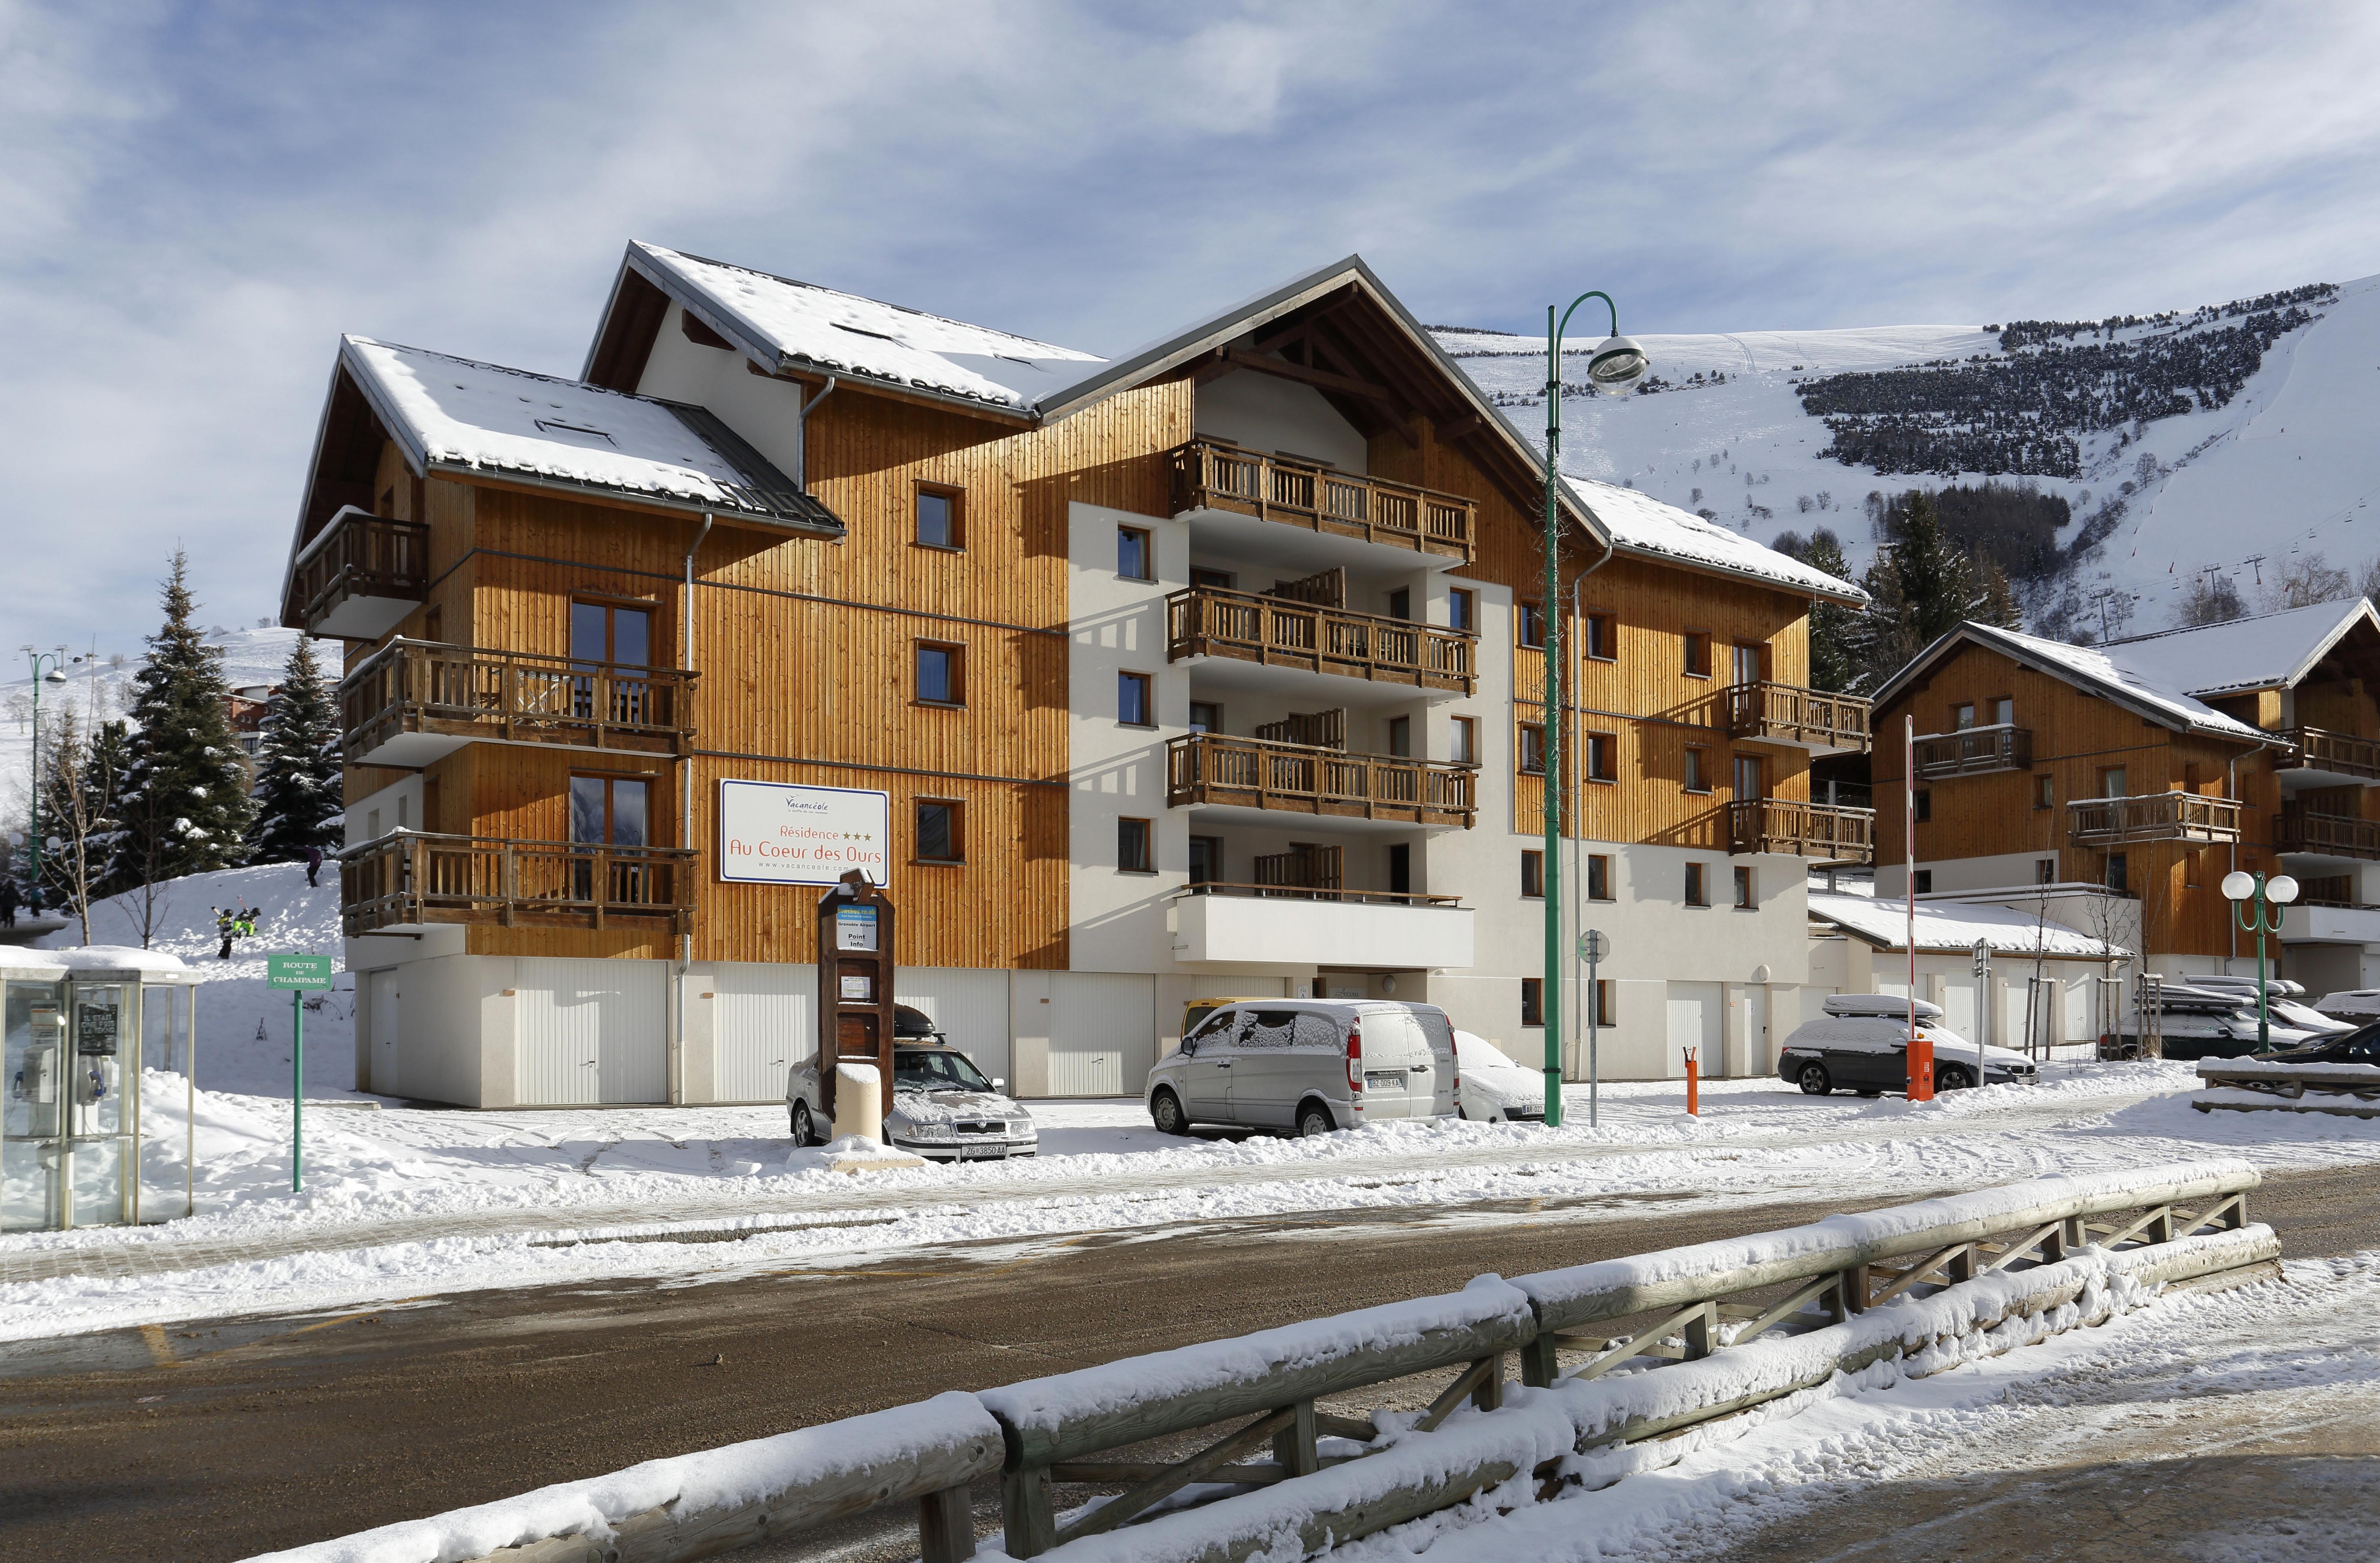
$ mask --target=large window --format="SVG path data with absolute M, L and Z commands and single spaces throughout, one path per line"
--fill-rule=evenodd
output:
M 591 855 L 601 848 L 641 849 L 650 846 L 650 782 L 645 778 L 600 775 L 575 775 L 570 778 L 570 840 Z M 601 870 L 595 861 L 581 858 L 572 863 L 572 894 L 577 899 L 632 905 L 647 903 L 649 864 L 640 854 L 607 862 Z
M 923 703 L 954 705 L 964 704 L 964 649 L 953 644 L 919 641 L 916 649 L 916 699 Z
M 918 800 L 916 804 L 915 858 L 923 862 L 955 863 L 964 861 L 963 803 L 947 800 Z
M 1118 821 L 1118 867 L 1124 873 L 1153 873 L 1150 820 L 1144 818 L 1123 817 Z
M 570 658 L 575 663 L 615 665 L 641 668 L 650 665 L 651 611 L 646 608 L 591 602 L 572 602 L 570 611 Z
M 1118 699 L 1118 720 L 1124 726 L 1147 727 L 1154 724 L 1151 676 L 1146 673 L 1123 672 L 1119 675 Z
M 1477 629 L 1476 594 L 1475 589 L 1451 588 L 1448 596 L 1448 624 L 1451 629 L 1470 631 Z
M 1451 761 L 1461 764 L 1474 764 L 1477 763 L 1476 743 L 1476 718 L 1465 716 L 1451 717 Z

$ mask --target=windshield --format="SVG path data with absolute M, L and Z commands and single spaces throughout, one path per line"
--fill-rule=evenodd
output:
M 992 1092 L 993 1086 L 964 1055 L 947 1050 L 904 1049 L 896 1051 L 893 1083 L 896 1090 Z

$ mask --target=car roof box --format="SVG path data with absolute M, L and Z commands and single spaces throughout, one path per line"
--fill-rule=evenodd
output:
M 1911 1012 L 1912 1001 L 1904 997 L 1873 994 L 1841 994 L 1826 996 L 1822 1005 L 1825 1014 L 1843 1018 L 1870 1018 L 1906 1019 Z M 1914 1002 L 1915 1014 L 1921 1021 L 1940 1020 L 1944 1012 L 1939 1006 L 1921 999 Z

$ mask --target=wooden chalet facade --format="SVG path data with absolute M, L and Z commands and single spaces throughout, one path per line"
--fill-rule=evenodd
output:
M 1538 458 L 1361 263 L 1351 258 L 1121 363 L 639 244 L 629 249 L 580 380 L 560 380 L 349 337 L 334 373 L 285 593 L 285 623 L 345 642 L 347 964 L 359 973 L 358 1077 L 372 1090 L 470 1104 L 773 1101 L 811 1038 L 817 885 L 751 882 L 730 872 L 726 789 L 745 784 L 881 796 L 890 833 L 871 864 L 900 908 L 901 992 L 1022 1094 L 1134 1093 L 1196 994 L 1419 995 L 1521 1055 L 1540 1047 L 1534 995 L 1543 673 Z M 1867 861 L 1869 816 L 1810 802 L 1809 758 L 1867 744 L 1865 702 L 1807 691 L 1807 604 L 1857 591 L 1624 488 L 1567 484 L 1564 589 L 1578 576 L 1567 729 L 1585 918 L 1624 928 L 1604 1047 L 1607 1073 L 1675 1073 L 1677 1040 L 1731 1068 L 1764 1068 L 1768 1016 L 1803 980 L 1803 862 Z
M 2231 870 L 2293 875 L 2303 888 L 2272 951 L 2286 974 L 2318 991 L 2371 985 L 2380 968 L 2380 616 L 2361 598 L 2082 649 L 1970 623 L 1930 647 L 1876 693 L 1877 894 L 1902 894 L 1903 721 L 1914 717 L 1918 897 L 2051 905 L 2058 922 L 2142 950 L 2147 970 L 2168 974 L 2252 970 L 2253 936 L 2238 933 L 2219 885 Z

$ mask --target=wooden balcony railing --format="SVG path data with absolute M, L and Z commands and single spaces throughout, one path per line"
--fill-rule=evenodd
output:
M 691 915 L 696 853 L 684 849 L 532 841 L 399 832 L 347 849 L 341 857 L 343 919 L 348 937 L 394 925 L 432 923 L 562 924 L 600 929 L 624 919 L 681 934 Z
M 1915 775 L 1924 780 L 2031 769 L 2031 729 L 2006 725 L 1992 725 L 1915 738 Z
M 1461 896 L 1356 890 L 1331 887 L 1211 881 L 1189 883 L 1179 894 L 1185 896 L 1210 896 L 1258 898 L 1289 898 L 1347 904 L 1405 906 L 1420 908 L 1452 908 L 1462 906 Z
M 2222 842 L 2239 840 L 2240 806 L 2235 800 L 2176 791 L 2126 797 L 2070 800 L 2068 804 L 2070 839 L 2079 844 L 2100 845 L 2168 839 Z
M 317 634 L 371 640 L 386 633 L 426 599 L 428 580 L 429 528 L 425 523 L 379 517 L 350 506 L 338 511 L 297 556 L 282 621 L 285 627 Z
M 1779 683 L 1764 681 L 1731 685 L 1724 690 L 1729 732 L 1736 739 L 1786 743 L 1820 752 L 1865 751 L 1870 748 L 1871 702 L 1862 697 L 1827 692 Z
M 2380 860 L 2380 821 L 2284 808 L 2277 824 L 2275 846 L 2280 852 L 2315 854 L 2367 860 Z
M 1754 799 L 1728 804 L 1730 855 L 1774 853 L 1847 864 L 1865 864 L 1874 861 L 1874 811 L 1778 799 Z
M 1197 586 L 1168 595 L 1169 660 L 1211 655 L 1374 680 L 1472 693 L 1476 680 L 1476 634 L 1404 620 L 1318 606 L 1276 597 Z
M 2380 741 L 2313 727 L 2301 727 L 2283 730 L 2277 735 L 2294 746 L 2292 751 L 2275 756 L 2275 770 L 2307 770 L 2354 777 L 2366 782 L 2380 783 Z
M 1222 804 L 1324 815 L 1471 826 L 1475 817 L 1475 771 L 1468 766 L 1380 755 L 1354 754 L 1210 734 L 1194 734 L 1168 741 L 1168 805 Z
M 1204 509 L 1232 512 L 1323 532 L 1395 545 L 1469 562 L 1475 556 L 1475 503 L 1461 496 L 1351 473 L 1205 440 L 1194 440 L 1172 451 L 1174 514 Z
M 682 754 L 694 731 L 689 722 L 692 672 L 578 662 L 565 658 L 398 640 L 376 653 L 346 678 L 340 685 L 346 760 L 358 765 L 408 733 L 513 743 L 547 743 L 648 753 Z

